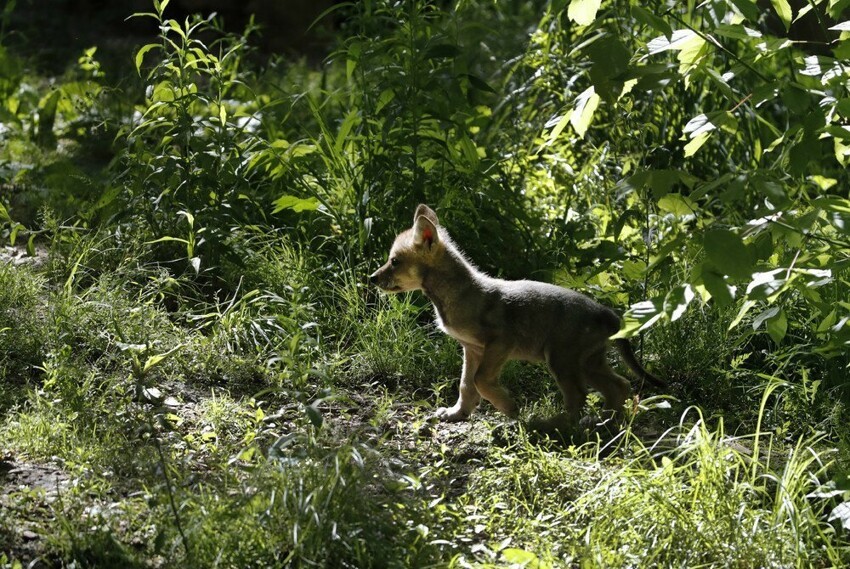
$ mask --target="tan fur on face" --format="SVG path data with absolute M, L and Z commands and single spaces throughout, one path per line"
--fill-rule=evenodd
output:
M 387 292 L 396 293 L 422 289 L 422 257 L 421 246 L 414 245 L 414 232 L 412 228 L 398 235 L 391 249 L 388 261 L 371 276 L 372 280 L 378 287 Z
M 420 206 L 414 215 L 413 227 L 399 234 L 393 243 L 387 263 L 370 276 L 370 281 L 385 291 L 393 293 L 422 289 L 426 272 L 438 262 L 445 252 L 443 241 L 449 237 L 440 231 L 436 214 L 425 206 Z

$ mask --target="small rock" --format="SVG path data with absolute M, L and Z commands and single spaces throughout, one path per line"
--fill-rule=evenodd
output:
M 27 541 L 30 541 L 35 540 L 39 538 L 38 534 L 35 533 L 30 530 L 24 530 L 21 534 L 22 538 Z

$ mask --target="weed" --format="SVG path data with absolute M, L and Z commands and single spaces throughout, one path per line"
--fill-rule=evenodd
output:
M 160 57 L 145 75 L 146 87 L 144 104 L 125 133 L 126 147 L 120 158 L 124 166 L 118 181 L 125 188 L 125 202 L 140 212 L 166 259 L 176 253 L 186 261 L 181 267 L 197 273 L 232 256 L 229 237 L 232 227 L 254 220 L 260 212 L 257 189 L 248 189 L 250 172 L 245 168 L 252 151 L 262 143 L 256 132 L 257 103 L 233 104 L 251 93 L 245 86 L 242 60 L 251 28 L 242 37 L 224 34 L 215 19 L 190 18 L 181 24 L 163 16 L 167 2 L 155 2 L 155 12 L 141 14 L 154 20 L 160 32 L 159 43 L 145 45 L 136 54 L 136 68 L 141 74 L 145 55 L 152 51 Z M 218 37 L 210 42 L 199 39 L 205 34 Z

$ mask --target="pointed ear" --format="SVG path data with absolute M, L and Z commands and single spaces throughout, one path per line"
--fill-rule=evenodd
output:
M 439 237 L 436 225 L 425 215 L 420 215 L 415 220 L 413 230 L 413 244 L 418 247 L 424 244 L 427 245 L 429 249 L 438 241 Z
M 419 216 L 425 217 L 432 222 L 433 225 L 437 226 L 439 223 L 436 213 L 430 208 L 426 205 L 420 204 L 417 208 L 414 215 L 414 223 Z

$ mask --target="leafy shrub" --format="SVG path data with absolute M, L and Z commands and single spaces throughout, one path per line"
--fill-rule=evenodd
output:
M 217 266 L 225 256 L 233 259 L 228 244 L 232 227 L 262 218 L 262 189 L 246 167 L 252 152 L 264 143 L 258 132 L 258 101 L 251 101 L 251 93 L 244 83 L 245 73 L 242 63 L 250 28 L 241 36 L 223 34 L 215 19 L 191 18 L 182 23 L 164 18 L 167 1 L 153 3 L 156 11 L 139 15 L 154 19 L 160 31 L 160 44 L 146 44 L 136 54 L 136 68 L 141 73 L 146 54 L 155 53 L 160 57 L 145 75 L 146 88 L 144 101 L 124 135 L 127 145 L 120 158 L 123 166 L 118 179 L 126 198 L 124 210 L 142 218 L 158 243 L 180 244 L 167 250 L 181 256 L 198 272 L 202 267 Z M 205 35 L 213 35 L 213 41 L 201 40 Z

